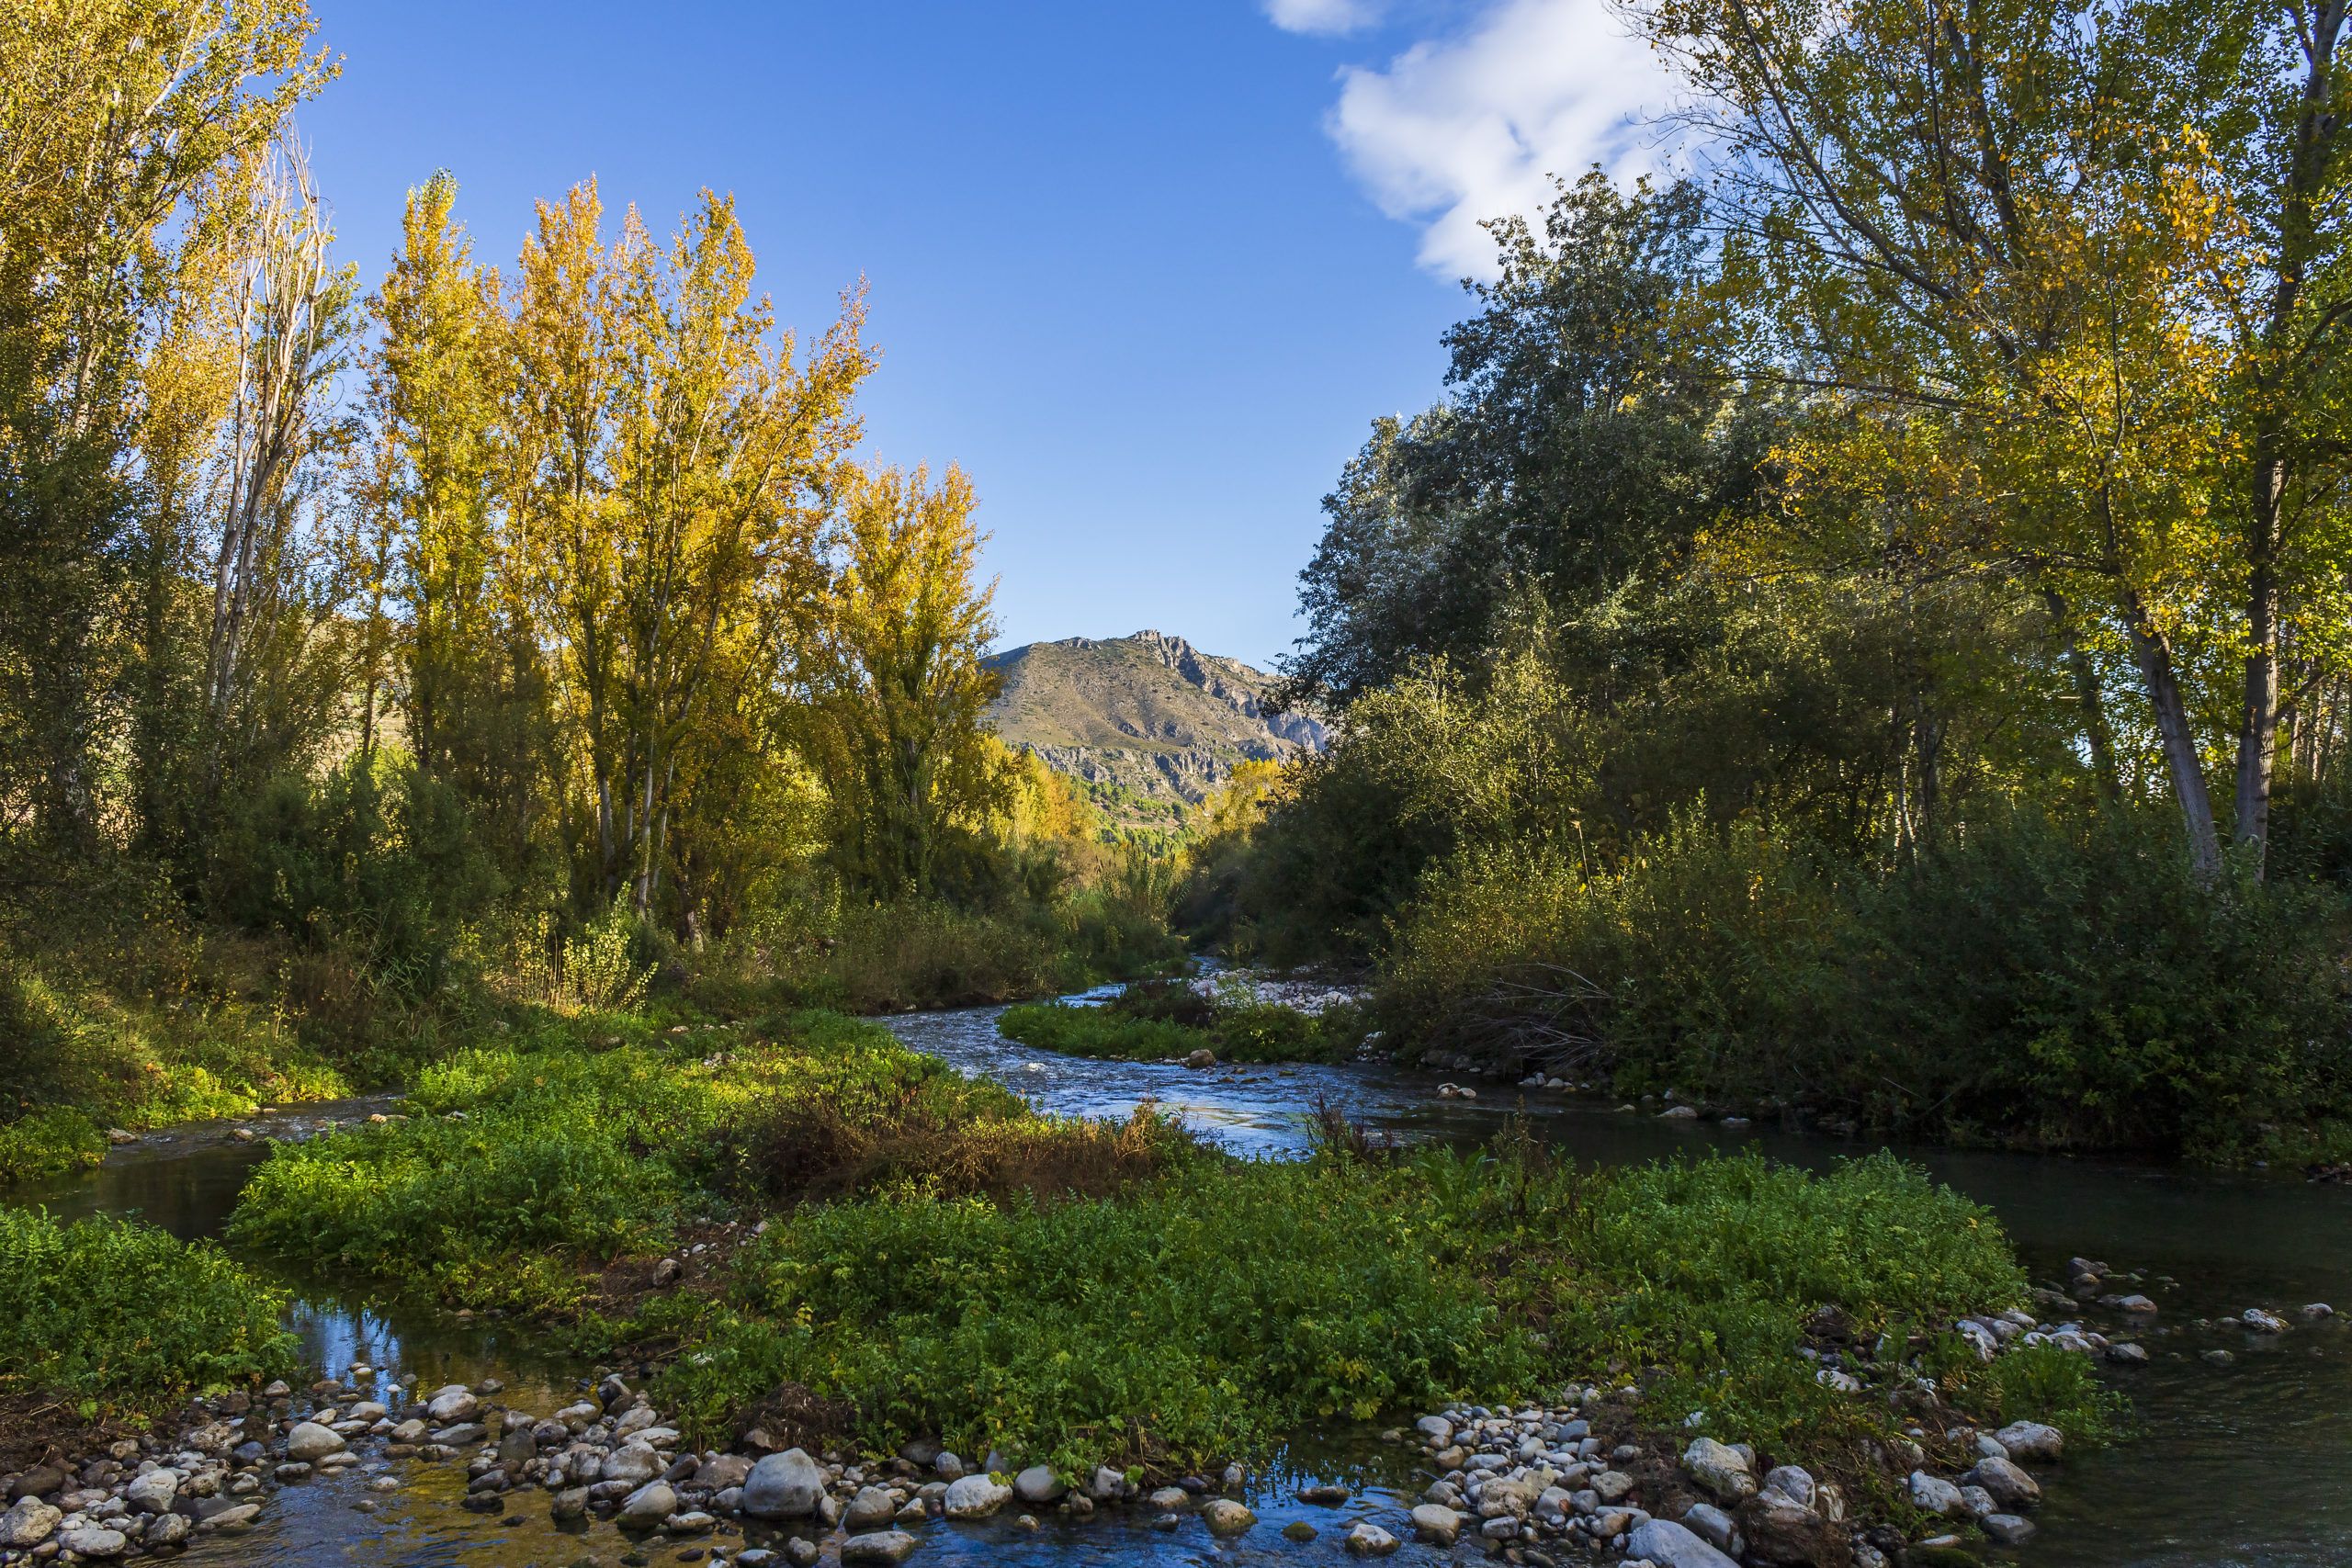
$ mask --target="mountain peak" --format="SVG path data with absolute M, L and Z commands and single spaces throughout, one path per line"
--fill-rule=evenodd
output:
M 1050 766 L 1091 782 L 1114 784 L 1153 798 L 1197 804 L 1223 784 L 1240 761 L 1254 760 L 1280 761 L 1327 747 L 1329 730 L 1312 716 L 1277 712 L 1267 699 L 1276 679 L 1240 661 L 1204 653 L 1183 637 L 1148 628 L 1113 640 L 1079 637 L 1030 644 L 991 656 L 986 662 L 1002 677 L 1002 688 L 986 718 L 1009 744 L 1035 752 Z

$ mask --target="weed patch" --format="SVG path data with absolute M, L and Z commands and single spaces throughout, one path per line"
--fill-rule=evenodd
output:
M 1174 1471 L 1260 1451 L 1306 1425 L 1389 1416 L 1462 1397 L 1516 1400 L 1594 1377 L 1638 1389 L 1640 1425 L 1679 1432 L 1693 1410 L 1706 1430 L 1846 1471 L 1905 1416 L 1887 1401 L 1842 1395 L 1817 1379 L 1823 1353 L 1845 1354 L 1863 1374 L 1882 1330 L 2012 1303 L 2025 1289 L 2005 1237 L 1987 1213 L 1885 1156 L 1816 1177 L 1748 1158 L 1580 1175 L 1512 1145 L 1478 1155 L 1430 1150 L 1367 1160 L 1332 1147 L 1304 1163 L 1201 1159 L 1099 1201 L 922 1201 L 896 1192 L 800 1211 L 739 1254 L 733 1288 L 685 1326 L 659 1397 L 706 1436 L 726 1434 L 735 1413 L 785 1384 L 855 1410 L 858 1440 L 883 1451 L 916 1434 L 1072 1470 L 1104 1463 Z M 1997 1395 L 2003 1409 L 2047 1409 L 2076 1393 L 2022 1381 Z M 1880 1368 L 1890 1393 L 1912 1388 L 1910 1370 Z
M 772 1206 L 889 1185 L 923 1192 L 1105 1192 L 1185 1156 L 1191 1143 L 1150 1115 L 1117 1128 L 1037 1117 L 1012 1093 L 904 1048 L 878 1026 L 810 1011 L 758 1029 L 701 1028 L 597 1049 L 566 1030 L 461 1052 L 419 1074 L 408 1119 L 275 1149 L 253 1177 L 232 1224 L 233 1238 L 309 1268 L 389 1280 L 421 1278 L 450 1303 L 550 1314 L 572 1312 L 587 1298 L 589 1273 L 668 1247 L 683 1224 L 745 1202 Z
M 154 1226 L 93 1218 L 61 1226 L 43 1213 L 0 1210 L 0 1397 L 32 1392 L 61 1394 L 85 1420 L 113 1408 L 150 1411 L 191 1393 L 291 1371 L 298 1344 L 279 1325 L 287 1299 L 208 1243 L 183 1243 Z
M 1141 1060 L 1182 1058 L 1199 1049 L 1210 1049 L 1221 1062 L 1262 1063 L 1340 1060 L 1352 1052 L 1363 1038 L 1363 1021 L 1355 1008 L 1338 1008 L 1313 1016 L 1287 1007 L 1243 998 L 1204 996 L 1182 980 L 1135 986 L 1104 1005 L 1080 1006 L 1056 1002 L 1023 1004 L 1006 1009 L 998 1024 L 1003 1036 L 1037 1049 L 1091 1058 Z

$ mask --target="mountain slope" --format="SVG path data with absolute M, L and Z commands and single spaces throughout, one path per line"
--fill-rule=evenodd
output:
M 1113 784 L 1156 800 L 1197 804 L 1219 786 L 1242 760 L 1282 760 L 1328 746 L 1330 732 L 1314 717 L 1270 711 L 1264 700 L 1275 679 L 1239 661 L 1202 653 L 1182 639 L 1148 630 L 1108 641 L 1079 637 L 1028 645 L 992 656 L 987 662 L 1002 676 L 1003 686 L 986 720 L 1007 743 L 1034 751 L 1050 766 L 1091 783 Z

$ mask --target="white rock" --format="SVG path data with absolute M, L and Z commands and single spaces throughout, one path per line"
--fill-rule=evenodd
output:
M 2011 1509 L 2039 1502 L 2041 1487 L 2028 1473 L 2010 1461 L 1995 1458 L 1986 1458 L 1980 1461 L 1962 1479 L 1970 1484 L 1982 1487 L 2002 1505 Z
M 1702 1489 L 1712 1495 L 1719 1503 L 1735 1504 L 1755 1494 L 1758 1488 L 1747 1461 L 1740 1452 L 1714 1439 L 1703 1437 L 1694 1439 L 1684 1451 L 1683 1465 Z
M 480 1410 L 479 1401 L 470 1390 L 462 1385 L 452 1384 L 438 1390 L 429 1398 L 426 1407 L 426 1416 L 434 1425 L 447 1425 L 470 1420 Z
M 917 1549 L 918 1539 L 905 1530 L 894 1529 L 853 1535 L 843 1541 L 839 1550 L 839 1561 L 845 1565 L 866 1564 L 895 1564 L 904 1562 Z M 750 1561 L 748 1553 L 735 1559 L 739 1563 Z
M 1394 1553 L 1399 1547 L 1398 1540 L 1385 1529 L 1361 1520 L 1350 1529 L 1342 1540 L 1342 1548 L 1351 1556 L 1385 1556 Z
M 1256 1516 L 1242 1503 L 1227 1498 L 1216 1498 L 1205 1504 L 1202 1511 L 1204 1522 L 1212 1536 L 1231 1537 L 1244 1533 L 1256 1523 Z
M 1710 1504 L 1699 1503 L 1687 1509 L 1682 1517 L 1682 1524 L 1708 1543 L 1727 1553 L 1733 1551 L 1737 1531 L 1736 1523 L 1726 1512 Z
M 663 1473 L 668 1467 L 662 1456 L 641 1443 L 628 1443 L 604 1458 L 598 1474 L 600 1481 L 640 1485 Z
M 1786 1497 L 1802 1508 L 1809 1511 L 1814 1508 L 1815 1500 L 1815 1483 L 1810 1473 L 1796 1465 L 1781 1465 L 1769 1472 L 1762 1483 L 1763 1491 Z
M 68 1531 L 59 1538 L 63 1548 L 82 1557 L 96 1560 L 109 1560 L 119 1556 L 128 1549 L 129 1540 L 121 1531 L 104 1528 L 84 1528 Z
M 1058 1501 L 1068 1490 L 1049 1466 L 1035 1465 L 1022 1470 L 1015 1477 L 1012 1484 L 1015 1496 L 1024 1504 L 1044 1505 Z
M 1451 1507 L 1433 1503 L 1425 1503 L 1413 1507 L 1410 1517 L 1419 1539 L 1442 1546 L 1452 1545 L 1461 1530 L 1464 1521 L 1463 1516 Z
M 35 1497 L 28 1496 L 19 1500 L 0 1517 L 0 1547 L 31 1547 L 48 1539 L 64 1516 L 62 1511 Z
M 625 1528 L 651 1528 L 662 1523 L 677 1510 L 677 1499 L 673 1490 L 664 1483 L 656 1481 L 640 1487 L 627 1497 L 621 1506 L 617 1521 Z
M 2032 1536 L 2036 1529 L 2032 1522 L 2020 1516 L 1996 1512 L 1978 1519 L 1979 1527 L 1990 1540 L 2003 1546 L 2020 1546 Z
M 125 1490 L 124 1497 L 130 1505 L 141 1513 L 158 1515 L 168 1512 L 175 1499 L 178 1488 L 178 1478 L 171 1470 L 158 1469 L 135 1477 Z
M 986 1517 L 1001 1508 L 1013 1495 L 1012 1489 L 998 1483 L 986 1473 L 963 1476 L 950 1483 L 943 1499 L 943 1509 L 946 1517 L 956 1519 Z

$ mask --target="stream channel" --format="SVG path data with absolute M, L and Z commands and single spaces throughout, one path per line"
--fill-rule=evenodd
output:
M 2329 1568 L 2352 1562 L 2352 1327 L 2344 1316 L 2312 1325 L 2295 1315 L 2302 1303 L 2326 1301 L 2352 1313 L 2352 1190 L 2260 1173 L 2227 1176 L 2046 1156 L 1905 1149 L 1940 1179 L 1993 1208 L 2018 1241 L 2035 1280 L 2054 1283 L 2073 1253 L 2168 1279 L 2145 1366 L 2112 1371 L 2138 1414 L 2136 1436 L 2045 1473 L 2040 1535 L 2016 1557 L 2022 1568 Z M 1583 1101 L 1483 1085 L 1478 1100 L 1438 1098 L 1433 1076 L 1380 1066 L 1216 1068 L 1082 1060 L 1031 1051 L 998 1036 L 993 1008 L 884 1019 L 907 1044 L 1013 1086 L 1046 1111 L 1119 1118 L 1149 1099 L 1236 1154 L 1280 1157 L 1304 1149 L 1303 1112 L 1322 1098 L 1362 1124 L 1408 1139 L 1481 1140 L 1522 1104 L 1538 1134 L 1583 1164 L 1608 1166 L 1712 1148 L 1757 1147 L 1778 1159 L 1818 1168 L 1864 1146 L 1769 1130 L 1619 1114 Z M 1397 1531 L 1418 1489 L 1408 1451 L 1351 1431 L 1297 1444 L 1252 1489 L 1261 1525 L 1235 1542 L 1213 1542 L 1193 1520 L 1174 1535 L 1150 1532 L 1139 1509 L 1020 1532 L 1005 1514 L 976 1526 L 930 1524 L 913 1563 L 1061 1568 L 1088 1563 L 1344 1562 L 1338 1539 L 1360 1517 Z M 200 1540 L 183 1558 L 188 1564 L 516 1568 L 617 1563 L 624 1547 L 609 1526 L 567 1531 L 551 1523 L 538 1494 L 521 1492 L 504 1521 L 460 1511 L 465 1467 L 447 1462 L 402 1466 L 403 1489 L 383 1495 L 365 1490 L 373 1465 L 281 1489 L 250 1534 Z M 500 1379 L 505 1404 L 545 1414 L 575 1399 L 585 1369 L 535 1351 L 526 1326 L 455 1320 L 303 1285 L 292 1314 L 310 1363 L 332 1376 L 362 1360 L 383 1379 L 414 1373 L 416 1389 Z M 236 1142 L 225 1125 L 177 1130 L 113 1152 L 96 1173 L 9 1193 L 66 1219 L 101 1213 L 139 1215 L 184 1237 L 218 1236 L 264 1142 Z M 2253 1306 L 2279 1311 L 2294 1326 L 2281 1337 L 2193 1330 L 2189 1321 Z M 278 1136 L 302 1135 L 325 1117 L 364 1115 L 382 1102 L 349 1102 L 243 1122 Z M 1293 1494 L 1309 1478 L 1340 1480 L 1358 1495 L 1339 1510 L 1299 1505 Z M 727 1536 L 662 1546 L 653 1562 L 743 1544 Z M 1295 1517 L 1315 1524 L 1320 1539 L 1296 1547 L 1276 1533 Z M 1441 1562 L 1445 1555 L 1408 1542 L 1394 1562 Z M 2199 1359 L 2212 1348 L 2233 1352 L 2226 1367 Z

